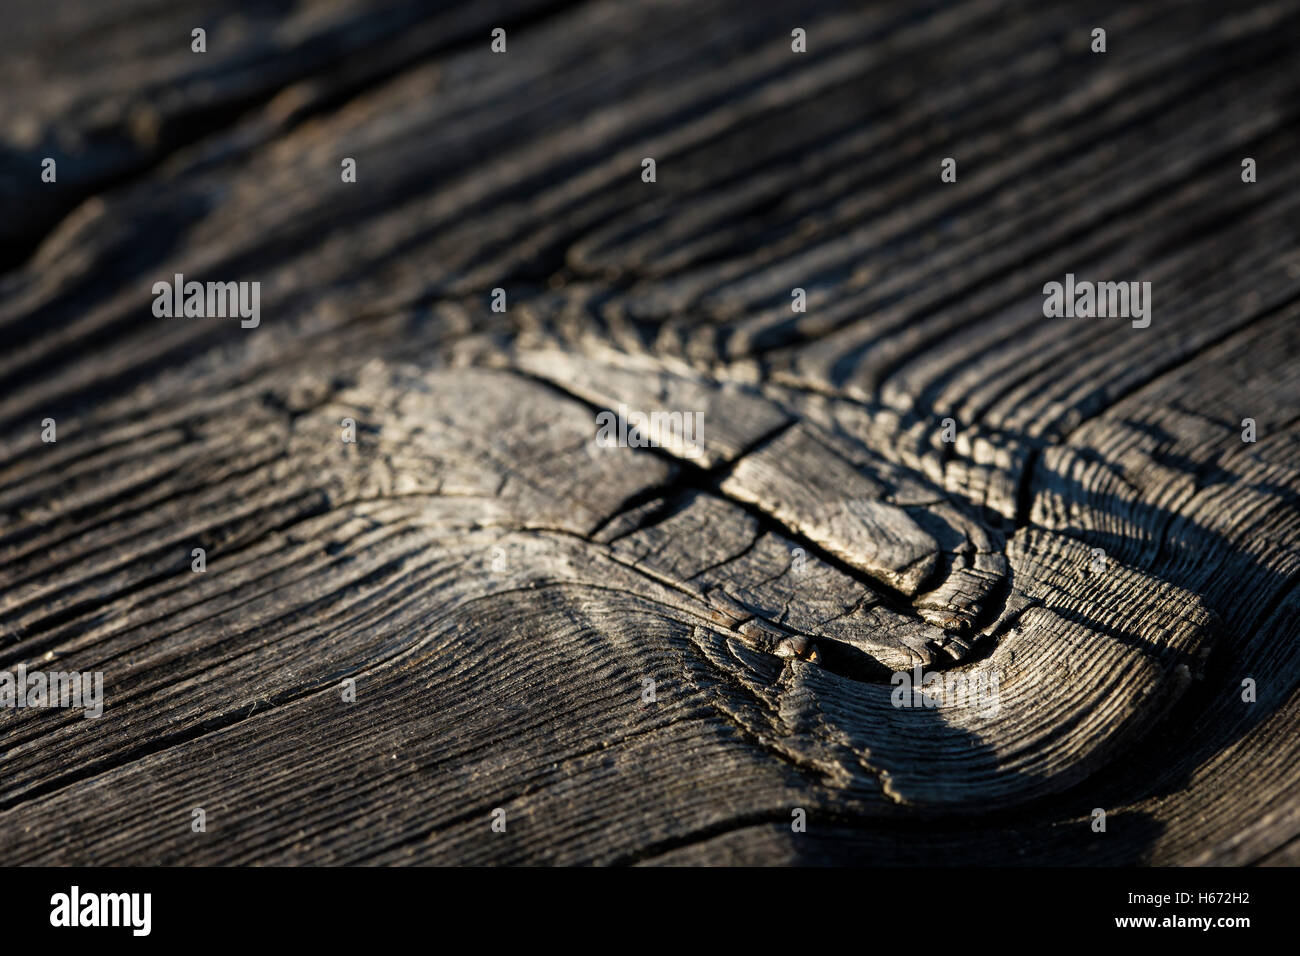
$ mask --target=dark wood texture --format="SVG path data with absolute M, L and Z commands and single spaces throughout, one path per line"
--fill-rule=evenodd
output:
M 253 3 L 43 0 L 9 5 L 0 42 L 0 666 L 104 672 L 105 711 L 0 710 L 0 863 L 1300 863 L 1300 99 L 1300 3 L 910 1 L 860 6 L 691 0 Z M 1042 285 L 1065 275 L 1153 283 L 1152 322 L 1043 318 Z M 595 413 L 617 407 L 704 412 L 704 449 L 595 447 Z M 154 317 L 151 286 L 173 277 L 261 283 L 261 320 Z M 951 700 L 932 710 L 893 707 L 890 674 L 915 667 L 998 681 L 997 715 Z M 58 159 L 58 182 L 40 182 L 42 157 Z M 494 26 L 508 30 L 508 53 L 489 51 Z M 357 159 L 357 183 L 340 182 L 341 158 Z M 192 27 L 207 29 L 207 53 L 190 52 Z M 807 29 L 808 53 L 791 52 L 792 28 Z M 1107 29 L 1108 52 L 1089 50 L 1092 28 Z M 959 181 L 940 182 L 940 160 L 952 156 Z M 207 572 L 191 572 L 191 549 L 207 549 Z

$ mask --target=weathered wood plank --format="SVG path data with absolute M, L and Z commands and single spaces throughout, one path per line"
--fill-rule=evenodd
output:
M 1196 4 L 886 3 L 867 9 L 665 2 L 276 4 L 242 18 L 204 4 L 99 6 L 61 0 L 17 12 L 0 75 L 15 93 L 0 109 L 0 443 L 0 666 L 105 672 L 104 716 L 59 709 L 0 710 L 0 843 L 5 863 L 1295 863 L 1300 703 L 1300 367 L 1296 3 Z M 1043 318 L 1042 286 L 1065 275 L 1153 282 L 1153 322 Z M 154 316 L 151 286 L 174 276 L 261 283 L 261 322 Z M 596 414 L 619 407 L 703 414 L 699 443 L 668 434 L 659 448 L 600 446 Z M 898 707 L 897 673 L 939 674 L 930 706 Z M 58 147 L 59 182 L 39 182 L 39 157 Z M 209 54 L 189 53 L 190 23 L 209 26 Z M 508 28 L 509 53 L 490 53 L 487 29 Z M 942 157 L 958 159 L 958 182 L 939 182 Z M 1111 38 L 1104 57 L 1088 49 L 1096 25 Z M 1241 182 L 1241 157 L 1258 160 L 1259 182 Z M 792 27 L 808 29 L 808 53 L 791 52 Z M 357 183 L 339 181 L 342 157 L 357 159 Z

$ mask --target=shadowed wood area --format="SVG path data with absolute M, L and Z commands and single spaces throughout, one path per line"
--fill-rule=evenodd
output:
M 22 0 L 7 6 L 0 63 L 0 671 L 103 672 L 103 716 L 55 707 L 0 708 L 0 862 L 103 864 L 1291 864 L 1300 862 L 1300 318 L 1300 3 L 910 1 L 873 4 L 527 0 L 266 2 Z M 1081 280 L 1151 283 L 1149 328 L 1117 317 L 1044 317 L 1045 283 Z M 260 282 L 260 319 L 156 315 L 153 284 Z M 597 416 L 620 411 L 700 413 L 700 441 L 673 430 L 649 447 L 603 446 Z M 897 673 L 937 675 L 927 706 L 902 706 Z

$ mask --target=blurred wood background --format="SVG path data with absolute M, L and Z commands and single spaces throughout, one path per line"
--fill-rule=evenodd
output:
M 512 0 L 263 2 L 21 0 L 6 4 L 0 73 L 0 667 L 104 673 L 104 716 L 54 709 L 0 710 L 0 863 L 498 863 L 1244 864 L 1300 862 L 1300 413 L 1299 3 L 937 2 L 875 4 Z M 1070 272 L 1082 279 L 1152 282 L 1152 322 L 1043 318 L 1042 286 Z M 262 320 L 154 317 L 151 287 L 179 273 L 194 281 L 260 281 Z M 618 407 L 703 412 L 704 447 L 597 448 L 595 413 Z M 891 673 L 913 669 L 997 683 L 997 709 L 949 696 L 936 708 L 893 707 Z M 940 182 L 942 158 L 957 159 L 958 182 Z M 1257 160 L 1258 182 L 1242 183 L 1242 158 Z

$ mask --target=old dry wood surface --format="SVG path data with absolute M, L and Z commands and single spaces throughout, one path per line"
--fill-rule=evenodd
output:
M 958 2 L 875 4 L 492 0 L 443 5 L 395 0 L 266 3 L 25 1 L 7 5 L 0 37 L 0 667 L 104 673 L 104 716 L 54 708 L 0 711 L 0 855 L 3 863 L 1230 863 L 1300 863 L 1300 163 L 1300 4 Z M 1065 276 L 1153 283 L 1152 323 L 1043 317 L 1042 285 Z M 595 446 L 595 412 L 618 407 L 704 411 L 704 450 Z M 261 282 L 261 322 L 153 316 L 153 282 L 186 279 Z M 915 668 L 998 680 L 997 714 L 952 697 L 929 709 L 893 707 L 891 673 Z M 807 29 L 808 53 L 791 52 L 791 28 Z M 190 52 L 192 27 L 207 29 L 207 53 Z M 44 156 L 57 158 L 57 183 L 39 181 Z M 341 183 L 341 158 L 357 159 L 357 183 Z M 507 29 L 507 53 L 489 51 L 494 26 Z M 1106 54 L 1088 49 L 1096 26 L 1108 31 Z M 1241 182 L 1244 156 L 1257 160 L 1258 183 Z M 938 178 L 946 156 L 958 160 L 957 183 Z

